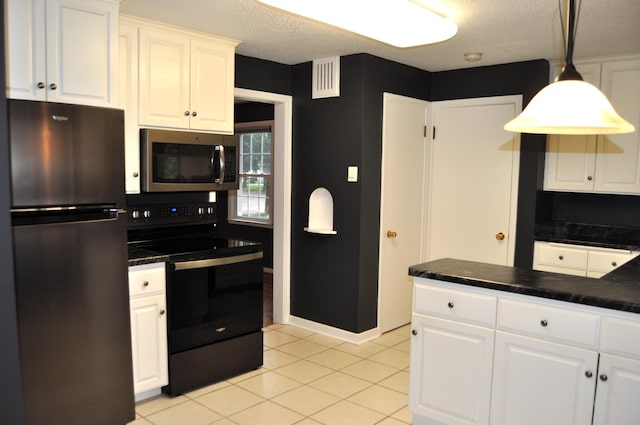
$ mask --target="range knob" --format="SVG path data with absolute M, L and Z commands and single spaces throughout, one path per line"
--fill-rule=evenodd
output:
M 213 215 L 213 207 L 207 207 L 207 214 L 209 215 Z
M 151 217 L 151 211 L 149 210 L 143 210 L 143 214 L 142 212 L 144 218 L 148 218 L 147 219 Z
M 140 218 L 140 212 L 137 210 L 133 210 L 131 213 L 131 217 L 132 219 L 136 219 Z
M 198 207 L 197 209 L 197 213 L 200 217 L 201 216 L 204 214 L 205 210 L 203 207 Z

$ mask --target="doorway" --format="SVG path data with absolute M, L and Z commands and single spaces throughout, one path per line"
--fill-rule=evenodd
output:
M 273 273 L 272 277 L 273 293 L 273 322 L 278 323 L 288 323 L 290 310 L 290 251 L 291 229 L 291 169 L 292 137 L 292 97 L 287 95 L 236 88 L 234 94 L 236 100 L 274 104 L 274 118 L 273 189 Z

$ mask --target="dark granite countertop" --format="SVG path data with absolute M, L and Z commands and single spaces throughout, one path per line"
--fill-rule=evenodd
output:
M 441 259 L 409 267 L 409 275 L 473 286 L 569 302 L 636 313 L 640 313 L 640 257 L 637 257 L 614 271 L 599 279 L 553 273 L 453 259 Z
M 541 241 L 556 242 L 589 246 L 639 251 L 640 249 L 640 229 L 631 227 L 600 225 L 566 222 L 549 222 L 545 223 L 536 224 L 535 229 L 535 239 Z

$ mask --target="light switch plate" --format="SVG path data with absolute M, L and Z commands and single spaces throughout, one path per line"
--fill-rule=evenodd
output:
M 348 182 L 357 182 L 358 180 L 358 167 L 356 166 L 348 166 Z

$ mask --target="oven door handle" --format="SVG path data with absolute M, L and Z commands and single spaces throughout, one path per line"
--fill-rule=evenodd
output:
M 245 262 L 257 259 L 263 258 L 263 251 L 235 256 L 189 261 L 179 262 L 172 262 L 176 270 L 183 270 L 205 268 Z

